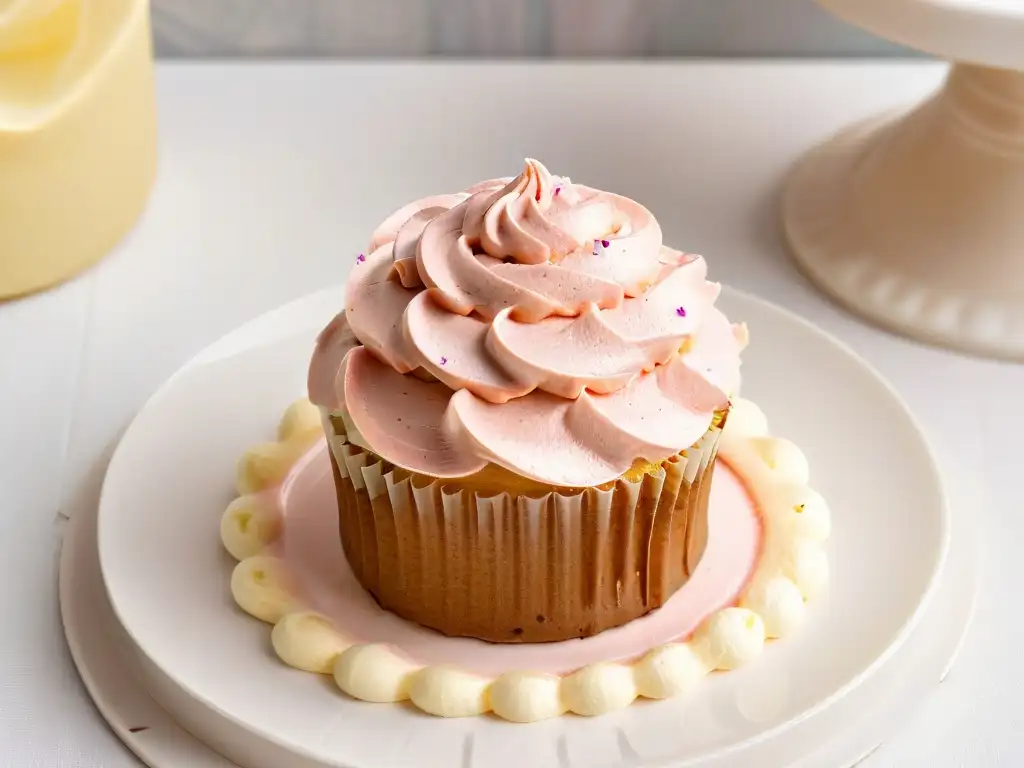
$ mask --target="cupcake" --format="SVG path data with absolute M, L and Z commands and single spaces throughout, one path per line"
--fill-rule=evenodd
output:
M 353 267 L 346 289 L 345 309 L 321 332 L 309 370 L 309 394 L 324 416 L 337 494 L 340 535 L 346 560 L 360 582 L 386 610 L 446 634 L 499 642 L 542 642 L 589 636 L 631 621 L 659 607 L 687 583 L 703 553 L 718 438 L 728 414 L 747 334 L 714 307 L 720 288 L 707 280 L 705 259 L 664 246 L 658 220 L 638 202 L 553 176 L 537 161 L 527 160 L 520 176 L 481 182 L 460 193 L 425 198 L 399 209 L 382 223 Z

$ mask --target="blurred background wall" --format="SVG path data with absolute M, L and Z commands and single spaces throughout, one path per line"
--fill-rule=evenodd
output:
M 908 55 L 905 51 L 839 22 L 809 0 L 152 0 L 157 53 L 166 57 L 277 56 L 484 56 L 653 57 L 686 56 L 819 56 Z

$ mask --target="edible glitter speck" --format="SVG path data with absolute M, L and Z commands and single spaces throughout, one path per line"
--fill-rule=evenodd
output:
M 601 240 L 601 243 L 604 248 L 608 248 L 610 245 L 610 241 L 606 240 Z
M 684 307 L 681 306 L 676 308 L 675 312 L 676 312 L 677 316 L 682 317 L 686 317 L 687 313 Z
M 441 357 L 441 358 L 440 362 L 442 366 L 447 364 L 448 358 L 446 357 Z
M 362 263 L 364 262 L 366 258 L 364 254 L 360 253 L 356 259 L 357 263 Z

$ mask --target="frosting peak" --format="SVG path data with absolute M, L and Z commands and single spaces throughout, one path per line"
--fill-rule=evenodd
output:
M 504 187 L 496 191 L 481 190 L 468 204 L 462 230 L 470 247 L 478 248 L 491 257 L 510 260 L 519 264 L 542 264 L 564 256 L 578 249 L 582 245 L 572 234 L 559 227 L 558 222 L 548 216 L 556 199 L 555 190 L 561 190 L 547 169 L 536 160 L 527 159 L 524 171 Z
M 346 416 L 350 437 L 399 467 L 439 477 L 458 477 L 478 471 L 491 462 L 539 481 L 564 486 L 592 485 L 615 479 L 639 459 L 657 463 L 697 442 L 738 382 L 739 353 L 746 338 L 713 307 L 719 288 L 706 280 L 705 260 L 663 246 L 661 228 L 648 210 L 632 200 L 555 177 L 539 161 L 528 159 L 519 177 L 481 182 L 462 193 L 434 196 L 406 205 L 387 218 L 372 235 L 369 255 L 359 258 L 348 281 L 345 310 L 321 336 L 310 370 L 310 396 L 315 402 Z

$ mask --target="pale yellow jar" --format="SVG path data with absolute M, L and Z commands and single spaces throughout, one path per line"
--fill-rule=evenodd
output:
M 156 127 L 148 0 L 0 0 L 0 300 L 40 290 L 65 280 L 98 260 L 127 232 L 143 210 L 156 171 Z

